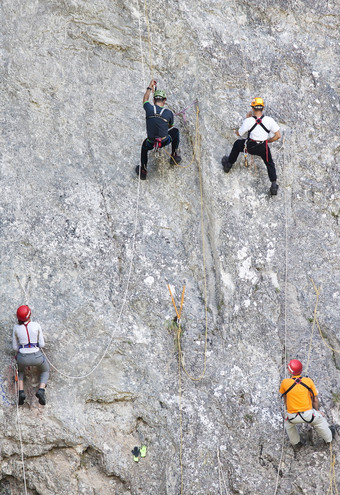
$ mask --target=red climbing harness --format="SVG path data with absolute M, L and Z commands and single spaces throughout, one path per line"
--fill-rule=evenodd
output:
M 270 131 L 265 126 L 262 122 L 262 120 L 264 116 L 262 116 L 258 118 L 254 116 L 251 116 L 255 119 L 255 123 L 248 132 L 248 135 L 245 141 L 244 150 L 245 155 L 247 155 L 247 142 L 250 141 L 258 143 L 256 144 L 261 144 L 265 143 L 266 153 L 266 160 L 268 163 L 268 155 L 269 157 L 268 149 L 269 151 L 268 144 L 268 140 L 262 141 L 257 141 L 250 138 L 250 135 L 257 125 L 260 125 L 269 135 Z
M 20 348 L 24 348 L 39 347 L 39 343 L 31 343 L 30 338 L 29 332 L 27 327 L 28 327 L 29 322 L 25 323 L 24 322 L 24 327 L 25 325 L 28 340 L 28 344 L 22 344 L 21 343 Z
M 156 138 L 154 138 L 154 142 L 153 147 L 155 151 L 157 151 L 161 148 L 162 142 L 162 138 L 158 137 Z

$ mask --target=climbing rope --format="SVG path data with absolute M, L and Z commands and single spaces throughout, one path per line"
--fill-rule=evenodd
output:
M 137 192 L 136 199 L 136 204 L 133 233 L 132 238 L 132 250 L 128 274 L 125 291 L 124 292 L 122 304 L 118 314 L 117 320 L 110 337 L 109 341 L 104 350 L 101 356 L 91 370 L 86 373 L 79 375 L 72 375 L 64 372 L 57 368 L 48 358 L 42 348 L 41 350 L 47 361 L 53 369 L 57 372 L 62 376 L 69 379 L 82 379 L 86 378 L 92 374 L 99 366 L 105 357 L 113 341 L 116 330 L 120 321 L 127 302 L 134 259 L 134 255 L 136 244 L 136 238 L 138 225 L 138 221 L 140 202 L 140 186 L 141 180 L 138 180 Z M 114 239 L 114 233 L 112 229 L 112 225 L 109 223 L 109 227 L 111 231 L 111 239 Z
M 185 368 L 183 354 L 181 346 L 181 337 L 182 329 L 180 324 L 180 320 L 184 301 L 185 287 L 183 287 L 180 306 L 178 311 L 169 283 L 168 288 L 177 317 L 177 337 L 176 335 L 179 356 L 178 363 L 178 378 L 179 400 L 180 446 L 179 458 L 180 466 L 180 494 L 182 495 L 183 491 L 183 464 L 182 460 L 183 454 L 182 402 L 182 369 L 191 380 L 196 381 L 201 381 L 206 372 L 207 348 L 208 326 L 207 290 L 206 269 L 205 240 L 204 233 L 205 229 L 204 224 L 204 207 L 203 184 L 200 160 L 200 141 L 198 119 L 198 114 L 199 110 L 197 104 L 196 111 L 196 127 L 195 138 L 194 155 L 193 160 L 196 159 L 198 170 L 200 186 L 200 209 L 202 242 L 203 262 L 204 293 L 205 309 L 205 341 L 204 348 L 203 371 L 199 377 L 193 377 Z
M 18 275 L 16 273 L 15 276 L 23 292 L 24 296 L 24 304 L 27 305 L 29 304 L 29 290 L 31 279 L 30 275 L 29 274 L 28 279 L 26 285 L 26 289 L 23 285 Z
M 283 150 L 283 172 L 284 194 L 285 216 L 285 260 L 284 283 L 284 350 L 284 370 L 288 369 L 287 368 L 287 310 L 288 274 L 288 209 L 287 186 L 287 176 L 285 164 L 286 161 L 285 156 L 285 135 L 283 135 L 283 142 L 281 147 L 279 151 Z M 282 445 L 280 459 L 279 464 L 277 470 L 277 474 L 274 495 L 276 495 L 278 490 L 279 480 L 284 453 L 285 441 L 285 433 L 284 422 L 285 420 L 283 415 L 282 422 Z
M 196 114 L 195 129 L 195 133 L 194 142 L 190 141 L 193 149 L 193 153 L 191 161 L 186 165 L 180 164 L 182 163 L 177 163 L 173 156 L 164 148 L 162 148 L 166 154 L 170 157 L 173 163 L 177 166 L 184 169 L 190 167 L 194 161 L 196 157 L 197 151 L 198 153 L 199 133 L 199 107 L 197 101 L 196 104 Z
M 176 338 L 179 356 L 178 363 L 178 384 L 179 406 L 179 415 L 180 447 L 179 451 L 180 471 L 180 494 L 182 495 L 183 491 L 183 464 L 182 460 L 183 454 L 183 423 L 182 400 L 182 373 L 181 375 L 182 368 L 191 380 L 198 381 L 202 379 L 205 373 L 206 369 L 206 347 L 205 345 L 204 360 L 204 367 L 203 372 L 200 377 L 196 378 L 191 376 L 187 371 L 184 365 L 183 356 L 181 349 L 181 337 L 182 329 L 180 324 L 180 320 L 182 312 L 184 301 L 185 289 L 185 285 L 183 286 L 180 305 L 179 309 L 178 309 L 173 295 L 171 289 L 170 284 L 168 284 L 168 288 L 171 298 L 176 314 L 176 319 L 177 331 Z
M 148 13 L 147 0 L 144 0 L 144 12 L 147 29 L 148 37 L 149 58 L 150 70 L 152 76 L 151 79 L 154 79 L 154 70 L 152 58 L 152 49 L 151 42 L 150 25 Z
M 178 310 L 172 293 L 170 285 L 168 283 L 168 290 L 169 290 L 173 305 L 175 309 L 177 317 L 177 332 L 176 339 L 178 347 L 179 357 L 179 361 L 183 370 L 188 377 L 193 381 L 200 381 L 204 376 L 206 371 L 207 347 L 207 314 L 206 317 L 206 322 L 205 343 L 203 363 L 203 371 L 199 377 L 193 377 L 187 370 L 184 364 L 184 360 L 181 345 L 181 339 L 182 329 L 180 323 L 180 319 L 184 300 L 185 286 L 183 288 L 180 309 Z
M 219 475 L 219 483 L 220 495 L 223 495 L 222 484 L 223 482 L 224 491 L 225 489 L 225 494 L 228 495 L 228 492 L 224 475 L 223 471 L 223 467 L 220 458 L 219 448 L 218 447 L 217 452 L 218 467 Z
M 330 481 L 329 487 L 326 495 L 338 495 L 339 493 L 337 488 L 336 477 L 335 468 L 336 458 L 332 451 L 332 442 L 330 442 L 330 469 L 329 473 Z M 334 486 L 334 490 L 333 492 L 333 488 Z
M 141 179 L 139 175 L 136 199 L 136 204 L 133 233 L 132 238 L 132 250 L 131 257 L 125 291 L 124 292 L 122 304 L 114 327 L 107 345 L 97 362 L 89 372 L 79 375 L 72 375 L 64 372 L 57 368 L 48 358 L 42 348 L 41 349 L 47 361 L 54 370 L 67 379 L 83 379 L 89 376 L 98 368 L 105 357 L 113 341 L 116 330 L 120 321 L 127 302 L 128 294 L 129 290 L 134 258 L 134 254 L 136 246 L 136 240 L 140 202 Z M 138 0 L 136 0 L 139 14 L 139 34 L 141 55 L 141 59 L 144 82 L 145 84 L 144 58 L 143 56 L 141 30 L 139 4 Z M 111 239 L 114 239 L 114 234 L 111 223 L 108 224 L 111 231 Z M 146 10 L 146 0 L 144 3 Z
M 20 418 L 19 405 L 19 392 L 18 375 L 18 371 L 16 363 L 14 366 L 15 385 L 16 401 L 16 422 L 18 427 L 19 437 L 21 455 L 21 459 L 23 472 L 24 494 L 27 495 L 27 491 L 26 474 L 25 469 L 24 454 L 22 436 L 22 432 Z
M 314 329 L 316 324 L 317 318 L 317 310 L 319 301 L 320 291 L 315 285 L 314 281 L 311 278 L 313 285 L 316 292 L 316 301 L 313 314 L 313 321 L 311 335 L 309 345 L 307 363 L 305 370 L 306 374 L 308 371 L 309 364 L 312 346 L 313 337 L 314 333 Z
M 317 325 L 321 339 L 323 343 L 327 348 L 336 353 L 340 353 L 340 349 L 336 349 L 329 345 L 326 340 L 323 334 L 317 315 L 316 310 L 317 312 L 317 305 L 320 293 L 319 289 L 316 286 L 313 280 L 311 279 L 317 298 L 316 301 L 316 306 L 314 311 L 313 324 L 314 326 L 314 321 L 316 325 Z
M 144 88 L 146 85 L 146 81 L 144 63 L 144 55 L 142 45 L 142 35 L 141 20 L 141 16 L 139 4 L 139 0 L 136 0 L 138 16 L 138 24 L 139 40 L 141 56 L 141 60 Z

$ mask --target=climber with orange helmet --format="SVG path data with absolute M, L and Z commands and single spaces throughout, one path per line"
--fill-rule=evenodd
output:
M 178 152 L 179 142 L 180 138 L 178 129 L 174 127 L 174 113 L 165 107 L 167 97 L 165 91 L 156 89 L 156 81 L 152 79 L 143 97 L 143 105 L 146 115 L 147 138 L 143 142 L 141 152 L 141 165 L 136 167 L 136 172 L 141 180 L 145 180 L 147 176 L 147 164 L 148 160 L 147 153 L 154 148 L 158 149 L 171 144 L 172 150 L 170 160 L 170 164 L 177 164 L 182 160 Z M 153 94 L 153 105 L 149 102 L 151 91 Z
M 41 326 L 36 322 L 31 321 L 31 311 L 28 305 L 22 305 L 17 310 L 17 315 L 18 323 L 14 325 L 12 338 L 13 348 L 17 354 L 16 356 L 18 368 L 18 379 L 19 391 L 18 404 L 23 405 L 26 397 L 24 391 L 24 371 L 27 366 L 36 366 L 40 373 L 40 382 L 39 389 L 36 394 L 40 404 L 45 406 L 46 402 L 45 389 L 49 374 L 50 367 L 44 355 L 40 349 L 45 346 L 44 338 L 42 332 Z
M 247 132 L 247 138 L 235 141 L 233 147 L 229 156 L 223 156 L 222 161 L 224 172 L 228 173 L 237 159 L 240 152 L 248 153 L 252 155 L 256 155 L 261 157 L 266 165 L 269 178 L 271 182 L 270 191 L 271 195 L 277 195 L 278 187 L 276 182 L 277 178 L 275 166 L 268 144 L 278 140 L 281 136 L 278 125 L 273 118 L 263 115 L 264 106 L 264 102 L 262 98 L 256 96 L 251 103 L 252 111 L 248 112 L 240 128 L 236 132 L 236 136 L 241 136 Z
M 336 431 L 335 425 L 329 426 L 323 412 L 319 412 L 319 406 L 318 393 L 312 378 L 301 376 L 303 367 L 301 361 L 294 359 L 288 363 L 288 369 L 290 377 L 283 380 L 280 387 L 280 395 L 284 398 L 286 407 L 285 427 L 291 444 L 296 448 L 300 448 L 302 444 L 296 425 L 306 423 L 314 427 L 326 443 L 330 443 L 334 438 Z

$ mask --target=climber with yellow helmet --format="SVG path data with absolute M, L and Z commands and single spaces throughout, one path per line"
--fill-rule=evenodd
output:
M 136 167 L 136 172 L 141 180 L 145 180 L 147 176 L 147 160 L 148 162 L 147 152 L 155 148 L 157 149 L 169 145 L 171 142 L 172 148 L 170 163 L 172 164 L 181 162 L 181 158 L 177 152 L 179 145 L 179 130 L 174 127 L 174 117 L 173 112 L 165 108 L 167 96 L 163 90 L 156 90 L 156 80 L 151 80 L 143 98 L 143 106 L 146 113 L 146 119 L 147 137 L 143 142 L 141 152 L 141 165 Z M 153 93 L 153 106 L 149 101 L 151 93 Z
M 241 136 L 248 132 L 247 139 L 238 139 L 234 144 L 229 156 L 223 156 L 222 161 L 224 172 L 228 173 L 237 159 L 240 152 L 248 153 L 252 155 L 256 155 L 261 157 L 266 165 L 269 178 L 271 182 L 270 193 L 277 196 L 278 186 L 276 182 L 277 178 L 275 166 L 268 144 L 278 140 L 281 136 L 278 125 L 273 118 L 263 115 L 264 106 L 264 102 L 262 98 L 256 96 L 251 103 L 252 111 L 248 112 L 240 128 L 236 132 L 236 136 Z

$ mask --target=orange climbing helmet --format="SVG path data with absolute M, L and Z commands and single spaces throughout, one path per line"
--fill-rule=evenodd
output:
M 28 305 L 21 305 L 17 310 L 17 317 L 19 322 L 25 322 L 29 320 L 31 315 L 31 311 Z
M 301 362 L 299 360 L 293 359 L 288 363 L 288 371 L 294 375 L 300 375 L 302 371 L 303 367 Z
M 259 97 L 256 97 L 252 100 L 251 105 L 252 107 L 256 109 L 262 109 L 265 105 L 264 106 L 264 101 L 263 99 Z

